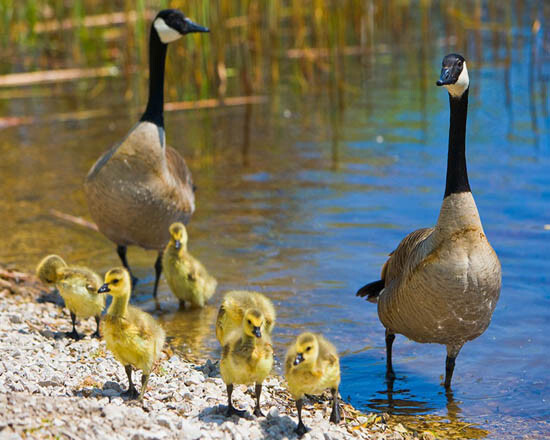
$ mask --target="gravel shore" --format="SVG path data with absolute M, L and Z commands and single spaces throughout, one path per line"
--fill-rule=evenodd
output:
M 235 405 L 248 410 L 246 418 L 225 418 L 226 399 L 225 386 L 219 375 L 217 363 L 209 360 L 201 364 L 193 364 L 182 359 L 168 347 L 151 377 L 143 404 L 123 399 L 120 394 L 127 386 L 127 379 L 123 368 L 106 349 L 104 341 L 89 338 L 95 324 L 92 319 L 79 325 L 78 330 L 88 335 L 79 342 L 66 338 L 64 332 L 71 330 L 68 313 L 57 304 L 37 301 L 39 297 L 44 297 L 44 288 L 31 276 L 4 271 L 0 290 L 0 439 L 33 438 L 61 438 L 78 439 L 93 438 L 126 439 L 295 439 L 296 416 L 294 403 L 289 396 L 280 377 L 272 376 L 264 384 L 261 407 L 267 417 L 255 418 L 251 413 L 254 404 L 252 387 L 236 386 L 233 396 Z M 413 434 L 392 430 L 379 415 L 362 415 L 348 405 L 344 405 L 344 419 L 338 427 L 328 422 L 330 407 L 329 402 L 308 401 L 303 409 L 304 423 L 311 428 L 305 439 L 414 439 Z

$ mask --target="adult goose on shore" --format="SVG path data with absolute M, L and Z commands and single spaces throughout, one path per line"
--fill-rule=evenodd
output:
M 191 174 L 182 156 L 174 149 L 166 145 L 163 114 L 165 58 L 168 44 L 189 33 L 198 32 L 210 32 L 207 28 L 197 25 L 187 18 L 179 10 L 167 9 L 159 12 L 151 25 L 149 55 L 149 94 L 147 106 L 140 120 L 130 131 L 123 140 L 104 153 L 91 168 L 84 185 L 89 210 L 100 231 L 117 245 L 117 252 L 124 266 L 130 271 L 126 256 L 127 245 L 136 245 L 146 249 L 158 250 L 159 254 L 155 264 L 155 281 L 153 294 L 155 298 L 162 269 L 162 252 L 170 237 L 168 231 L 170 225 L 175 222 L 187 223 L 195 209 L 194 187 Z
M 465 60 L 461 55 L 449 54 L 443 59 L 441 75 L 436 84 L 448 89 L 450 105 L 450 122 L 446 184 L 444 197 L 437 224 L 432 228 L 419 229 L 406 236 L 383 266 L 381 280 L 368 284 L 358 291 L 357 295 L 378 303 L 378 315 L 386 330 L 387 369 L 385 374 L 389 380 L 395 377 L 392 365 L 392 345 L 397 333 L 421 343 L 437 343 L 445 345 L 447 349 L 445 387 L 450 388 L 456 358 L 465 343 L 478 337 L 487 329 L 499 297 L 501 286 L 501 267 L 498 257 L 486 238 L 468 180 L 465 152 L 465 143 L 469 82 L 469 78 Z

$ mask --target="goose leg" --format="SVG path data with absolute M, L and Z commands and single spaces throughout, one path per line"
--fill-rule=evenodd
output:
M 69 333 L 67 333 L 67 336 L 76 340 L 78 340 L 81 338 L 76 329 L 76 316 L 71 310 L 70 315 L 72 323 L 72 331 Z
M 100 317 L 98 316 L 95 317 L 96 325 L 96 330 L 91 336 L 96 338 L 100 338 Z
M 141 379 L 142 384 L 141 389 L 138 400 L 141 401 L 143 400 L 144 394 L 145 393 L 149 377 L 149 374 L 143 374 L 142 377 L 142 381 Z
M 130 399 L 135 399 L 138 395 L 137 391 L 132 381 L 132 369 L 131 365 L 126 365 L 125 367 L 125 371 L 127 375 L 129 383 L 129 385 L 128 390 L 122 393 L 121 395 L 129 398 Z
M 330 422 L 337 424 L 341 421 L 340 408 L 338 401 L 338 390 L 339 389 L 335 388 L 331 390 L 333 400 L 332 405 L 332 412 L 330 418 Z
M 386 343 L 386 378 L 390 380 L 395 380 L 395 374 L 393 369 L 392 360 L 392 346 L 395 339 L 395 334 L 391 333 L 387 328 L 386 333 L 385 339 Z
M 244 417 L 246 411 L 242 410 L 237 410 L 232 404 L 232 398 L 231 398 L 233 390 L 233 384 L 228 384 L 227 386 L 228 402 L 228 407 L 226 411 L 226 416 L 229 417 L 233 415 L 236 415 L 240 417 Z
M 126 252 L 127 254 L 127 248 L 126 246 L 118 245 L 117 248 L 117 253 L 123 265 L 128 271 L 130 275 L 132 283 L 132 288 L 134 288 L 138 281 L 138 278 L 137 278 L 133 275 L 129 265 L 127 261 Z
M 451 387 L 451 383 L 452 377 L 454 370 L 456 357 L 451 357 L 447 355 L 446 359 L 445 378 L 445 382 L 444 384 L 445 388 L 449 390 Z
M 296 405 L 298 416 L 298 424 L 295 430 L 299 437 L 301 437 L 306 433 L 307 433 L 308 429 L 303 423 L 301 415 L 303 402 L 303 399 L 299 399 L 297 400 L 296 401 Z
M 262 389 L 262 384 L 260 383 L 256 383 L 255 387 L 256 405 L 254 411 L 254 415 L 257 417 L 265 417 L 260 408 L 260 397 Z
M 445 369 L 445 380 L 444 385 L 447 390 L 450 390 L 452 378 L 455 366 L 456 357 L 457 357 L 462 347 L 462 345 L 458 346 L 447 346 L 447 353 Z
M 162 271 L 162 261 L 163 251 L 160 251 L 154 266 L 155 270 L 155 280 L 154 285 L 153 296 L 156 300 L 157 296 L 158 284 L 159 284 L 160 278 Z

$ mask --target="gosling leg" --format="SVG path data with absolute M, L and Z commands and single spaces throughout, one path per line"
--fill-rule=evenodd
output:
M 128 390 L 122 393 L 121 395 L 130 399 L 135 399 L 138 395 L 137 391 L 132 381 L 132 366 L 127 364 L 124 368 L 128 378 L 129 384 Z
M 446 361 L 445 376 L 445 380 L 444 385 L 446 390 L 450 390 L 451 386 L 451 382 L 454 370 L 456 357 L 451 357 L 447 354 Z
M 257 417 L 265 417 L 260 408 L 260 397 L 262 389 L 262 384 L 260 383 L 256 383 L 255 388 L 256 404 L 253 414 Z
M 98 316 L 95 317 L 96 325 L 96 330 L 91 336 L 96 338 L 100 338 L 100 317 Z
M 79 340 L 81 337 L 78 333 L 76 329 L 76 316 L 71 310 L 70 315 L 72 323 L 72 331 L 69 333 L 67 333 L 67 336 L 76 340 Z
M 392 360 L 392 346 L 395 339 L 395 334 L 391 333 L 387 328 L 386 333 L 385 339 L 386 343 L 386 378 L 389 380 L 395 380 L 395 374 L 393 369 Z
M 154 266 L 155 270 L 155 280 L 154 285 L 153 296 L 156 300 L 157 294 L 158 286 L 163 267 L 162 266 L 162 261 L 163 251 L 159 251 L 159 253 Z
M 338 390 L 339 389 L 335 388 L 331 390 L 333 400 L 332 405 L 332 412 L 330 418 L 330 422 L 337 424 L 341 421 L 340 408 L 338 400 Z
M 129 265 L 127 261 L 126 252 L 127 254 L 127 247 L 125 246 L 118 245 L 117 248 L 117 253 L 123 265 L 128 271 L 130 275 L 132 284 L 132 290 L 138 282 L 138 278 L 133 275 Z
M 149 378 L 150 375 L 148 374 L 143 374 L 142 377 L 141 381 L 142 383 L 141 389 L 138 400 L 141 401 L 143 400 L 144 394 L 146 390 L 147 385 Z
M 298 414 L 298 424 L 295 430 L 299 437 L 302 437 L 308 430 L 308 428 L 303 424 L 301 415 L 303 402 L 303 399 L 300 399 L 296 400 L 296 406 Z
M 228 407 L 226 411 L 226 416 L 229 417 L 233 415 L 236 415 L 240 417 L 244 417 L 246 411 L 242 410 L 238 410 L 233 407 L 232 402 L 232 398 L 231 398 L 233 390 L 233 384 L 228 384 L 227 386 L 228 402 Z

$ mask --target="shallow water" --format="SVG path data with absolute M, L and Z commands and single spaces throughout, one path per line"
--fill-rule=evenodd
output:
M 164 281 L 160 288 L 162 312 L 157 315 L 180 350 L 190 356 L 219 356 L 212 327 L 222 292 L 239 287 L 263 291 L 275 302 L 279 314 L 275 342 L 280 360 L 288 340 L 305 328 L 321 331 L 335 342 L 342 354 L 342 396 L 361 409 L 401 415 L 404 425 L 423 428 L 407 416 L 418 415 L 455 438 L 542 438 L 550 434 L 549 370 L 550 295 L 547 288 L 550 268 L 547 257 L 548 230 L 550 125 L 546 88 L 550 71 L 545 28 L 532 38 L 528 19 L 524 25 L 508 29 L 511 45 L 496 44 L 493 35 L 483 31 L 477 44 L 469 43 L 471 87 L 467 147 L 470 181 L 487 235 L 503 265 L 503 289 L 490 327 L 480 338 L 465 345 L 457 361 L 452 396 L 446 396 L 440 384 L 444 369 L 445 347 L 415 344 L 398 335 L 393 349 L 397 379 L 391 391 L 384 380 L 384 331 L 378 320 L 375 306 L 355 297 L 355 291 L 368 281 L 378 279 L 382 263 L 406 233 L 435 223 L 444 190 L 448 127 L 447 93 L 435 86 L 442 55 L 455 47 L 441 43 L 441 22 L 435 20 L 429 44 L 414 52 L 401 45 L 381 45 L 369 56 L 343 56 L 337 83 L 329 78 L 305 90 L 294 82 L 292 60 L 283 61 L 281 82 L 264 90 L 268 98 L 264 104 L 166 113 L 167 141 L 185 154 L 198 186 L 196 212 L 189 226 L 190 249 L 219 280 L 218 294 L 204 311 L 180 312 Z M 0 90 L 0 117 L 33 116 L 36 122 L 0 129 L 0 186 L 2 238 L 0 261 L 31 270 L 44 254 L 55 251 L 73 263 L 86 264 L 102 272 L 119 263 L 113 245 L 96 232 L 58 220 L 49 209 L 89 218 L 81 186 L 84 176 L 97 157 L 130 128 L 139 116 L 142 100 L 123 100 L 127 84 L 144 85 L 142 71 L 123 79 L 91 80 L 22 89 L 21 97 Z M 147 310 L 155 310 L 151 295 L 154 254 L 131 248 L 128 259 L 141 281 L 132 300 Z M 45 116 L 100 109 L 103 114 L 70 121 L 45 120 Z

